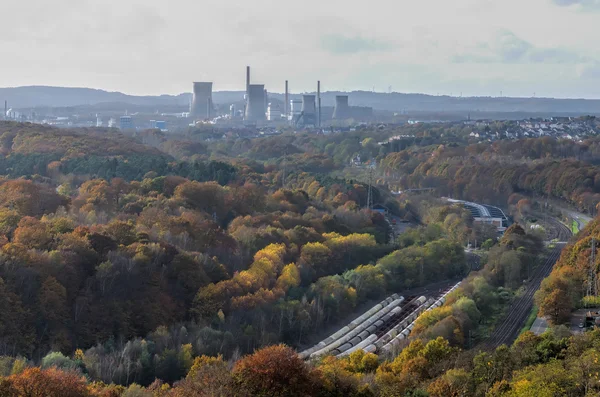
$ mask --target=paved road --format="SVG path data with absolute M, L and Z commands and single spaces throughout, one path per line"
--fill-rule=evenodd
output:
M 537 318 L 530 328 L 530 331 L 537 335 L 541 335 L 542 334 L 547 330 L 549 326 L 547 322 L 544 318 Z
M 558 207 L 561 211 L 565 213 L 570 217 L 576 221 L 577 221 L 579 225 L 579 229 L 583 229 L 587 224 L 588 223 L 592 221 L 592 217 L 588 215 L 584 214 L 571 210 L 559 207 Z

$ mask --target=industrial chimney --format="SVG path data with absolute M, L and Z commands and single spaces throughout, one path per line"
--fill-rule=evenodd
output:
M 265 120 L 265 90 L 263 85 L 250 84 L 248 87 L 248 95 L 246 111 L 245 116 L 245 120 L 249 122 L 259 122 Z
M 347 95 L 337 95 L 336 98 L 336 102 L 333 115 L 333 119 L 338 120 L 344 120 L 350 118 L 351 114 L 349 104 L 349 99 Z
M 285 93 L 284 106 L 285 118 L 287 119 L 289 116 L 289 91 L 288 80 L 286 80 L 285 83 Z
M 317 126 L 320 127 L 321 125 L 321 83 L 322 82 L 318 81 L 317 86 L 317 105 L 318 109 L 317 122 Z
M 193 97 L 191 108 L 191 114 L 192 118 L 197 119 L 209 119 L 213 110 L 212 94 L 212 90 L 213 82 L 194 82 L 194 86 Z
M 246 69 L 246 94 L 248 97 L 249 92 L 250 78 L 250 66 L 247 66 Z

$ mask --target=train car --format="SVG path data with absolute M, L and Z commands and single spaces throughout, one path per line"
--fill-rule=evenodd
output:
M 362 323 L 356 326 L 343 336 L 323 347 L 311 353 L 308 357 L 313 358 L 326 354 L 336 348 L 340 353 L 350 344 L 349 348 L 362 341 L 362 339 L 357 338 L 359 334 L 370 327 L 379 320 L 379 318 L 385 315 L 395 307 L 399 305 L 404 301 L 404 297 L 399 297 L 384 308 L 374 313 L 369 317 L 363 316 Z
M 345 335 L 346 334 L 351 331 L 365 320 L 401 297 L 397 294 L 392 294 L 392 295 L 373 307 L 362 315 L 330 336 L 314 346 L 298 354 L 303 359 L 310 357 L 314 352 L 324 348 Z
M 385 352 L 391 352 L 393 348 L 399 345 L 401 341 L 408 338 L 412 330 L 416 324 L 417 319 L 419 315 L 418 314 L 416 319 L 412 322 L 403 330 L 392 339 L 381 347 L 381 350 Z M 448 295 L 454 291 L 460 286 L 460 281 L 447 291 L 439 298 L 425 310 L 422 312 L 426 312 L 442 306 L 446 301 Z

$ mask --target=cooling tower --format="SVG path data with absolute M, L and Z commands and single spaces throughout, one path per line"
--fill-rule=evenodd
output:
M 336 103 L 333 115 L 333 119 L 344 120 L 350 118 L 351 114 L 349 104 L 349 100 L 347 95 L 343 95 L 341 96 L 336 96 Z
M 303 95 L 302 104 L 302 112 L 306 115 L 315 115 L 316 117 L 316 99 L 315 95 Z
M 191 108 L 191 116 L 196 119 L 202 119 L 202 120 L 210 118 L 213 110 L 212 93 L 212 82 L 194 82 L 194 86 L 193 97 Z
M 246 111 L 245 116 L 245 120 L 251 122 L 259 122 L 265 120 L 265 94 L 264 85 L 249 84 L 248 89 L 248 97 Z
M 302 120 L 301 124 L 305 126 L 311 125 L 316 127 L 317 120 L 316 97 L 315 95 L 303 95 L 302 104 L 301 118 Z

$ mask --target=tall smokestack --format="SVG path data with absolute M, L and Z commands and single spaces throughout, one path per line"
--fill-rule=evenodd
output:
M 246 92 L 247 98 L 249 94 L 250 78 L 250 66 L 247 66 L 246 69 Z
M 212 90 L 213 82 L 194 82 L 194 87 L 192 103 L 191 110 L 191 117 L 204 120 L 210 118 L 212 111 Z
M 284 101 L 285 107 L 284 105 L 285 113 L 285 118 L 287 119 L 289 115 L 289 93 L 288 80 L 286 80 L 285 83 L 285 103 Z
M 247 66 L 246 69 L 246 86 L 245 103 L 244 116 L 248 110 L 249 104 L 249 99 L 250 91 L 249 93 L 250 81 L 250 66 Z
M 7 100 L 5 100 L 4 109 L 3 119 L 5 120 L 7 119 L 7 115 L 8 109 Z
M 321 85 L 320 81 L 318 81 L 317 90 L 317 102 L 318 100 L 317 107 L 318 105 L 317 126 L 320 127 L 321 125 Z

